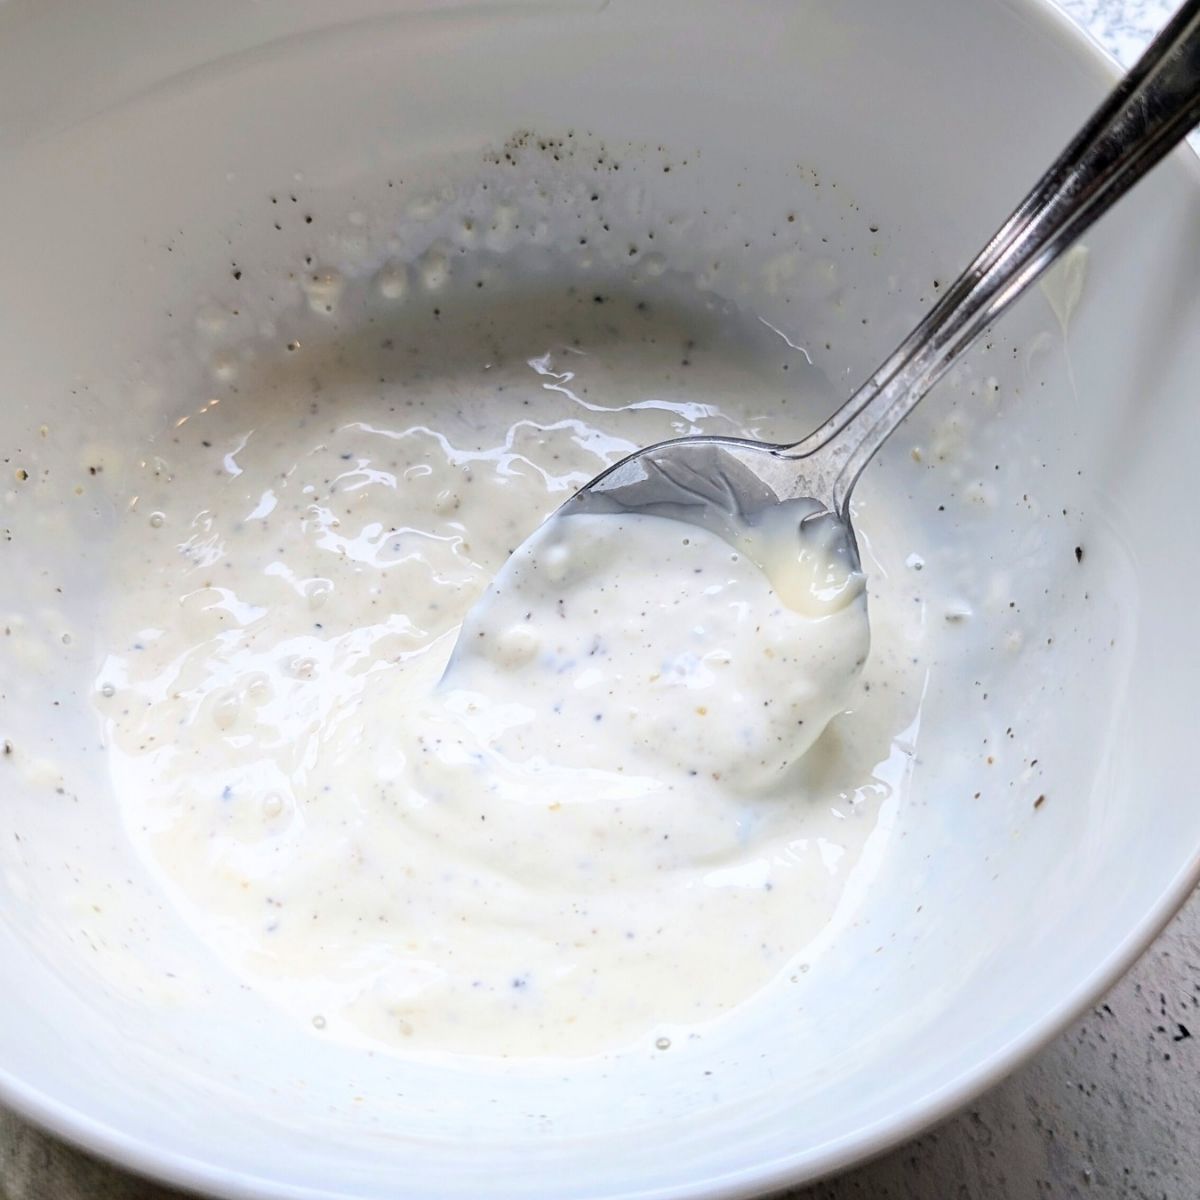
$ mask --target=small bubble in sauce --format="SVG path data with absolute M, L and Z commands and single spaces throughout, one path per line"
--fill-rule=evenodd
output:
M 326 1019 L 322 1014 L 317 1014 L 312 1017 L 312 1025 L 319 1030 L 323 1030 L 327 1025 Z
M 164 513 L 160 511 L 155 511 L 150 514 L 149 519 L 150 526 L 155 529 L 163 527 L 166 519 Z
M 301 281 L 301 286 L 311 310 L 320 314 L 332 314 L 338 306 L 345 284 L 343 276 L 337 270 L 325 269 L 310 273 Z
M 334 589 L 330 581 L 322 579 L 311 580 L 304 585 L 304 594 L 310 610 L 316 611 L 325 605 Z
M 220 382 L 231 383 L 237 376 L 238 368 L 236 360 L 229 355 L 219 355 L 213 359 L 210 368 L 214 378 Z
M 670 1039 L 664 1036 L 658 1038 L 655 1043 L 657 1049 L 661 1051 L 665 1051 L 669 1049 L 671 1045 Z
M 520 665 L 530 661 L 535 657 L 539 648 L 539 639 L 533 631 L 525 626 L 515 625 L 503 631 L 493 642 L 493 656 L 500 665 L 511 667 Z
M 272 688 L 268 676 L 261 672 L 253 675 L 248 682 L 246 688 L 247 699 L 253 704 L 263 704 L 272 697 Z
M 666 271 L 666 260 L 661 254 L 651 253 L 642 258 L 639 265 L 639 273 L 643 276 L 652 278 L 660 276 Z
M 195 321 L 198 332 L 208 336 L 215 336 L 224 332 L 228 325 L 228 315 L 222 310 L 215 307 L 204 307 L 197 315 Z M 240 277 L 241 272 L 234 268 L 234 275 L 235 279 Z
M 232 728 L 237 722 L 240 713 L 241 705 L 236 695 L 229 693 L 219 699 L 213 708 L 212 719 L 217 728 L 226 731 Z
M 299 656 L 290 660 L 287 669 L 293 677 L 302 680 L 311 680 L 315 677 L 317 664 L 313 657 Z
M 543 565 L 546 576 L 551 582 L 560 583 L 566 580 L 570 567 L 570 553 L 566 545 L 557 545 L 548 549 L 543 558 Z
M 434 501 L 434 510 L 439 515 L 447 515 L 457 510 L 461 505 L 461 497 L 456 491 L 445 489 L 438 493 Z
M 444 288 L 450 279 L 450 264 L 448 255 L 441 246 L 433 245 L 418 261 L 417 268 L 421 284 L 427 291 L 436 292 Z
M 388 300 L 401 300 L 406 296 L 409 286 L 407 268 L 401 264 L 387 266 L 380 271 L 377 281 L 377 288 L 381 297 Z

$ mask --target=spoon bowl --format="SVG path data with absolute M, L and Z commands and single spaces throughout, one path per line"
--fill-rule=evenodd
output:
M 835 538 L 836 552 L 850 571 L 859 570 L 859 555 L 851 522 L 836 508 L 831 487 L 833 460 L 816 452 L 806 459 L 798 456 L 796 447 L 742 439 L 704 436 L 663 441 L 633 453 L 593 479 L 558 510 L 559 516 L 624 512 L 671 518 L 702 526 L 734 542 L 775 507 L 791 501 L 798 532 Z

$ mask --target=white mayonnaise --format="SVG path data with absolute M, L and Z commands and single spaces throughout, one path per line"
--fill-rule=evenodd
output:
M 438 339 L 377 350 L 368 364 L 306 346 L 243 378 L 238 398 L 204 408 L 157 438 L 128 482 L 133 502 L 115 549 L 110 645 L 95 687 L 126 829 L 175 901 L 225 964 L 320 1035 L 410 1051 L 503 1055 L 582 1055 L 639 1042 L 658 1045 L 728 1011 L 792 969 L 839 909 L 882 806 L 905 781 L 891 738 L 912 726 L 920 680 L 911 651 L 922 635 L 909 595 L 873 595 L 870 656 L 863 581 L 798 551 L 793 512 L 739 544 L 661 517 L 566 516 L 523 542 L 576 486 L 638 445 L 687 432 L 757 435 L 762 414 L 778 409 L 778 384 L 688 333 L 689 372 L 674 370 L 683 330 L 610 299 L 601 336 L 589 304 L 565 308 L 530 341 L 491 322 L 476 358 L 446 359 Z M 489 602 L 469 612 L 499 570 Z

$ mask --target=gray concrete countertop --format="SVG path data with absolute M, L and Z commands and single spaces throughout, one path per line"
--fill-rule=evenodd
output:
M 1131 66 L 1156 32 L 1165 25 L 1171 14 L 1179 5 L 1180 0 L 1053 0 L 1056 4 L 1084 28 L 1111 54 L 1126 67 Z
M 1200 897 L 1196 896 L 1123 981 L 1094 1009 L 1023 1068 L 943 1125 L 872 1163 L 820 1185 L 790 1194 L 789 1200 L 1069 1200 L 1194 1200 L 1200 1196 Z M 181 1200 L 179 1193 L 140 1182 L 63 1144 L 0 1109 L 0 1200 Z M 1176 6 L 1173 0 L 1057 0 L 1064 9 L 1125 65 L 1130 64 Z

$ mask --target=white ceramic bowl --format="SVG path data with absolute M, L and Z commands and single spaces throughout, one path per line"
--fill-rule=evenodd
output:
M 1047 1040 L 1124 970 L 1181 902 L 1200 872 L 1200 809 L 1192 794 L 1200 546 L 1190 526 L 1200 442 L 1200 169 L 1180 151 L 1091 235 L 1087 285 L 1066 329 L 1036 291 L 925 406 L 863 483 L 864 503 L 879 503 L 915 444 L 958 437 L 958 485 L 980 488 L 979 516 L 948 519 L 945 533 L 1018 608 L 995 602 L 964 642 L 964 682 L 933 686 L 922 719 L 960 732 L 955 755 L 916 763 L 914 789 L 855 922 L 830 944 L 799 1005 L 767 1000 L 701 1052 L 600 1069 L 562 1066 L 447 1071 L 321 1044 L 235 984 L 163 903 L 118 830 L 91 709 L 96 613 L 115 501 L 85 471 L 91 432 L 146 433 L 194 406 L 205 376 L 193 346 L 209 311 L 237 306 L 234 261 L 278 284 L 280 313 L 301 302 L 279 264 L 307 242 L 353 271 L 380 253 L 398 193 L 453 160 L 458 171 L 520 130 L 573 138 L 620 161 L 631 213 L 652 211 L 689 229 L 675 249 L 716 290 L 732 291 L 804 330 L 838 393 L 866 373 L 998 221 L 1113 81 L 1115 69 L 1048 7 L 1030 0 L 858 0 L 730 5 L 711 0 L 473 5 L 301 0 L 128 5 L 96 0 L 83 6 L 0 4 L 0 315 L 0 424 L 5 473 L 0 610 L 22 636 L 0 640 L 0 725 L 13 750 L 0 765 L 0 1099 L 36 1122 L 139 1171 L 218 1195 L 268 1197 L 736 1197 L 816 1177 L 905 1138 L 978 1092 Z M 785 225 L 803 234 L 770 274 L 739 248 Z M 276 231 L 268 198 L 292 191 L 320 217 L 319 233 L 293 218 Z M 26 498 L 34 484 L 55 500 L 42 520 Z

